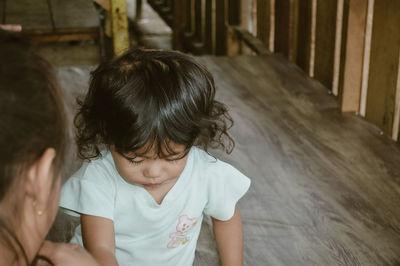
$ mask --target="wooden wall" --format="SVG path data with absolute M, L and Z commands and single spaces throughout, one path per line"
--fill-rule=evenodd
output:
M 386 0 L 258 0 L 256 9 L 257 29 L 256 36 L 273 52 L 282 54 L 328 88 L 328 92 L 336 96 L 343 112 L 353 112 L 359 114 L 378 126 L 381 130 L 396 140 L 399 138 L 400 102 L 400 1 Z M 247 2 L 252 0 L 242 0 Z
M 264 53 L 273 52 L 282 54 L 328 88 L 328 92 L 337 97 L 341 111 L 357 113 L 374 123 L 383 131 L 395 140 L 399 139 L 400 101 L 400 79 L 399 75 L 400 47 L 400 0 L 192 0 L 147 0 L 172 28 L 174 33 L 174 48 L 198 54 L 232 55 L 245 52 L 251 49 L 252 53 Z

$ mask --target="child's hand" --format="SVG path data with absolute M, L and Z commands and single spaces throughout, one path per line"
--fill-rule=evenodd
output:
M 86 252 L 84 248 L 80 246 L 75 244 L 59 243 L 54 243 L 49 241 L 45 241 L 39 251 L 38 255 L 47 259 L 53 264 L 51 265 L 60 266 L 68 266 L 73 265 L 80 266 L 78 265 L 91 266 L 97 266 L 99 265 L 91 255 L 87 252 Z M 35 265 L 46 265 L 40 262 Z

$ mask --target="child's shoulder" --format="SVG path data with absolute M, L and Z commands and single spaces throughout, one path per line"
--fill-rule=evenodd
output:
M 100 157 L 91 160 L 83 163 L 79 170 L 73 174 L 71 178 L 77 178 L 82 180 L 93 181 L 98 181 L 102 179 L 112 179 L 115 177 L 115 173 L 116 169 L 110 152 L 108 151 L 103 151 Z
M 198 171 L 200 171 L 206 175 L 202 175 L 204 176 L 217 175 L 223 174 L 227 172 L 230 172 L 235 169 L 236 171 L 236 168 L 230 164 L 221 160 L 213 155 L 207 152 L 202 149 L 195 147 L 194 150 L 194 164 L 196 167 Z

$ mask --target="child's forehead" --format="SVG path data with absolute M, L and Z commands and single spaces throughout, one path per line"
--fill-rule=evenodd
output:
M 174 155 L 180 154 L 186 151 L 186 146 L 182 144 L 178 144 L 171 141 L 170 141 L 158 146 L 156 142 L 152 143 L 148 142 L 146 144 L 139 148 L 126 154 L 126 155 L 131 156 L 137 156 L 149 158 L 153 158 L 163 156 L 161 157 L 166 157 Z

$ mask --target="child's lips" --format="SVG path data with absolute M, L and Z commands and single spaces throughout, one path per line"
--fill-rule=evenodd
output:
M 144 184 L 143 186 L 147 189 L 155 189 L 161 186 L 161 183 L 157 183 L 159 184 Z

